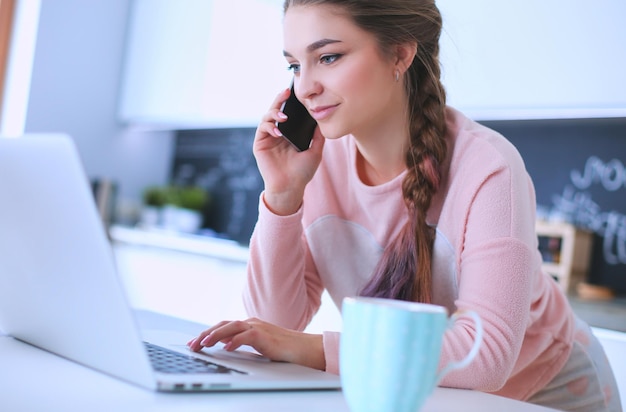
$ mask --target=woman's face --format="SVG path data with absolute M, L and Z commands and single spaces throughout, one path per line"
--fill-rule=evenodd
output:
M 357 135 L 380 129 L 380 124 L 391 117 L 392 111 L 399 110 L 397 95 L 400 88 L 395 80 L 395 66 L 392 59 L 383 57 L 375 37 L 371 34 L 359 28 L 335 6 L 291 6 L 284 16 L 284 54 L 294 73 L 296 95 L 318 122 L 323 135 L 327 138 L 336 138 L 349 134 Z

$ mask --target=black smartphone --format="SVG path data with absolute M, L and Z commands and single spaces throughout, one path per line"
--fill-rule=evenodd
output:
M 294 87 L 292 82 L 290 97 L 282 104 L 281 111 L 287 115 L 288 119 L 284 122 L 276 122 L 277 127 L 285 138 L 299 151 L 303 151 L 309 149 L 317 122 L 313 119 L 304 105 L 297 99 L 294 91 Z

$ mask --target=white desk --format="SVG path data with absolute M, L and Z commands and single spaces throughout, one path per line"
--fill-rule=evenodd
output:
M 312 412 L 327 411 L 340 412 L 349 410 L 340 391 L 313 391 L 175 394 L 155 393 L 126 383 L 94 371 L 6 336 L 0 336 L 0 410 L 14 412 L 61 411 L 65 412 L 82 411 L 132 412 L 149 411 L 221 412 L 240 411 L 285 411 Z M 429 411 L 532 412 L 551 411 L 549 409 L 479 392 L 437 388 L 421 412 Z M 150 312 L 140 311 L 137 316 L 142 326 L 149 328 L 164 328 L 173 327 L 186 333 L 195 333 L 201 329 L 202 325 Z

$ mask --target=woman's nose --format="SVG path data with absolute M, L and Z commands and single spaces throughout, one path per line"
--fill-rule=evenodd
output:
M 322 89 L 321 83 L 319 81 L 312 72 L 301 71 L 298 77 L 295 82 L 295 89 L 296 95 L 299 100 L 303 101 L 310 98 L 315 95 L 319 94 Z

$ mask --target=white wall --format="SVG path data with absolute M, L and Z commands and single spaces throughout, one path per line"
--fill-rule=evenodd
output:
M 47 0 L 41 2 L 39 27 L 33 69 L 29 105 L 25 125 L 25 132 L 65 132 L 74 137 L 90 178 L 110 178 L 119 183 L 119 198 L 132 202 L 139 201 L 142 188 L 150 184 L 166 182 L 173 150 L 172 133 L 168 131 L 156 132 L 146 132 L 129 128 L 119 122 L 117 112 L 130 0 Z

